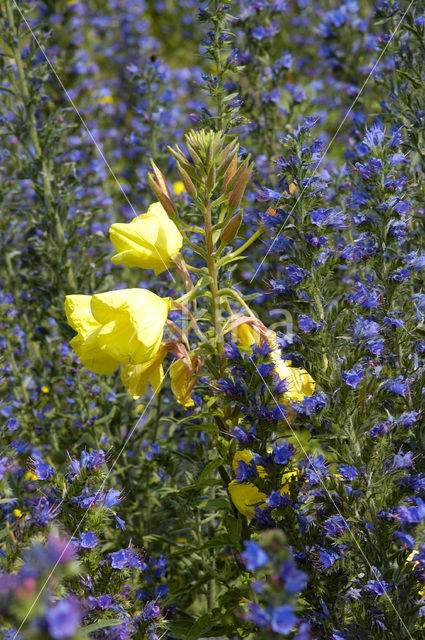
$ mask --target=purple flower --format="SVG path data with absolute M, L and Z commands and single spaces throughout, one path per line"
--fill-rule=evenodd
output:
M 153 620 L 159 617 L 160 617 L 161 613 L 160 607 L 157 605 L 155 601 L 151 601 L 146 604 L 146 605 L 142 612 L 142 616 L 143 620 Z
M 69 638 L 75 635 L 80 626 L 81 618 L 81 607 L 79 602 L 73 598 L 66 598 L 59 601 L 49 608 L 46 615 L 46 620 L 50 636 L 56 640 L 60 640 L 64 638 Z
M 280 634 L 287 635 L 298 621 L 298 619 L 295 615 L 290 605 L 283 605 L 273 610 L 272 614 L 271 625 L 273 631 Z
M 245 564 L 248 571 L 253 571 L 265 565 L 269 562 L 269 558 L 262 548 L 256 543 L 252 541 L 244 541 L 245 549 L 241 554 Z

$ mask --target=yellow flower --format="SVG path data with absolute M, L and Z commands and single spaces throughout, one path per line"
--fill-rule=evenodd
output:
M 167 352 L 165 348 L 161 347 L 154 357 L 145 363 L 132 365 L 132 364 L 123 365 L 121 369 L 121 381 L 129 392 L 133 399 L 138 399 L 145 394 L 149 382 L 154 392 L 158 392 L 163 381 L 164 377 L 162 362 Z
M 416 550 L 413 550 L 409 555 L 406 561 L 412 563 L 412 570 L 414 570 L 418 564 L 418 561 L 414 559 L 420 553 Z M 425 596 L 425 587 L 424 587 L 417 591 L 420 596 Z M 418 587 L 420 583 L 418 581 Z
M 114 98 L 112 95 L 108 95 L 108 94 L 101 97 L 100 96 L 99 103 L 102 104 L 113 104 L 114 102 Z
M 267 495 L 260 490 L 257 486 L 249 482 L 240 482 L 233 480 L 228 484 L 228 489 L 231 499 L 238 511 L 250 518 L 255 517 L 255 507 L 258 506 L 261 510 L 267 507 L 266 501 Z M 233 469 L 236 470 L 240 460 L 248 464 L 254 458 L 253 454 L 249 449 L 236 452 L 232 462 Z M 281 481 L 282 485 L 280 491 L 282 496 L 290 491 L 291 480 L 297 478 L 299 474 L 297 470 L 283 474 Z M 265 479 L 268 477 L 265 469 L 261 466 L 257 466 L 257 471 L 260 478 Z
M 41 387 L 41 391 L 46 394 L 49 393 L 50 390 L 48 386 L 44 385 Z
M 27 480 L 37 480 L 37 475 L 29 471 L 26 471 L 25 476 L 24 474 L 24 479 Z
M 170 304 L 168 299 L 163 299 L 146 289 L 124 289 L 88 296 L 71 295 L 66 298 L 65 307 L 69 324 L 77 331 L 77 335 L 70 343 L 83 363 L 94 373 L 108 373 L 117 368 L 119 363 L 130 364 L 140 364 L 151 360 L 159 350 Z
M 19 509 L 14 509 L 13 511 L 13 515 L 17 518 L 21 518 L 23 514 L 21 510 Z
M 170 267 L 172 260 L 179 252 L 183 243 L 183 239 L 178 229 L 174 223 L 168 216 L 161 204 L 157 202 L 150 206 L 147 213 L 138 216 L 129 223 L 114 223 L 110 229 L 110 238 L 117 252 L 112 258 L 113 263 L 131 267 L 135 266 L 147 269 L 153 269 L 156 275 Z
M 287 390 L 279 397 L 284 405 L 291 406 L 291 402 L 301 402 L 305 396 L 310 396 L 314 393 L 315 387 L 315 381 L 305 369 L 297 368 L 290 366 L 290 361 L 283 360 L 280 353 L 280 349 L 273 337 L 269 341 L 273 350 L 270 355 L 270 359 L 274 364 L 274 371 L 279 375 L 280 379 L 285 381 L 287 385 Z
M 183 359 L 178 359 L 171 365 L 170 369 L 171 389 L 179 404 L 181 404 L 186 408 L 194 406 L 194 402 L 191 397 L 189 387 L 192 375 L 192 371 L 184 361 Z
M 177 181 L 173 183 L 173 189 L 176 196 L 180 195 L 185 192 L 185 190 L 184 183 L 181 181 Z

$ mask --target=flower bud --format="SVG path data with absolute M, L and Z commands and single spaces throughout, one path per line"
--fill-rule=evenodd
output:
M 236 236 L 242 222 L 243 217 L 243 213 L 244 212 L 240 211 L 230 219 L 230 220 L 222 231 L 221 235 L 221 239 L 224 244 L 230 243 Z
M 197 194 L 196 189 L 187 171 L 183 168 L 179 162 L 177 162 L 177 167 L 181 178 L 187 192 L 190 197 L 195 198 Z
M 252 172 L 253 167 L 251 165 L 242 173 L 231 194 L 229 198 L 229 202 L 228 204 L 230 211 L 235 211 L 238 207 L 242 199 L 245 192 L 246 187 Z
M 166 212 L 170 217 L 174 217 L 177 212 L 174 202 L 171 196 L 166 194 L 161 187 L 155 180 L 153 175 L 150 172 L 148 175 L 148 179 L 151 187 Z

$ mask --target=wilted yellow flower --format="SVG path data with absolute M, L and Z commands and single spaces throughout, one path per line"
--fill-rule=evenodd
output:
M 301 368 L 297 368 L 290 366 L 290 362 L 282 359 L 280 349 L 273 337 L 269 341 L 273 350 L 270 355 L 271 361 L 275 364 L 274 371 L 279 375 L 280 379 L 285 381 L 287 385 L 287 390 L 280 398 L 284 405 L 290 406 L 291 402 L 301 402 L 305 396 L 310 396 L 314 393 L 315 387 L 315 381 L 305 369 Z
M 147 269 L 153 269 L 156 275 L 162 272 L 171 266 L 172 258 L 178 254 L 183 244 L 183 239 L 178 229 L 161 204 L 157 202 L 150 206 L 147 213 L 138 216 L 129 223 L 114 223 L 110 229 L 110 238 L 117 252 L 112 258 L 113 263 L 131 267 L 135 266 Z
M 123 365 L 121 369 L 121 378 L 122 382 L 129 392 L 133 399 L 137 399 L 144 396 L 149 382 L 154 392 L 158 392 L 164 378 L 162 362 L 167 352 L 166 348 L 160 347 L 155 356 L 150 360 L 141 364 L 131 364 Z
M 255 507 L 258 506 L 261 510 L 267 507 L 266 501 L 267 495 L 261 491 L 256 485 L 250 482 L 240 482 L 233 480 L 228 484 L 228 489 L 231 499 L 238 511 L 247 516 L 253 518 L 255 515 Z M 247 464 L 249 464 L 253 458 L 253 454 L 249 449 L 236 452 L 232 462 L 233 469 L 236 470 L 241 460 Z M 280 492 L 282 496 L 289 492 L 292 478 L 296 479 L 299 475 L 297 470 L 283 474 L 281 482 L 282 482 Z M 268 477 L 265 469 L 261 466 L 257 466 L 257 470 L 259 477 L 265 479 Z
M 192 372 L 183 359 L 178 359 L 171 365 L 170 369 L 171 389 L 179 404 L 181 404 L 186 408 L 194 406 L 194 402 L 190 394 L 189 385 L 191 381 Z
M 288 361 L 283 360 L 279 355 L 275 361 L 272 354 L 272 359 L 275 363 L 275 371 L 281 379 L 286 381 L 288 389 L 282 396 L 283 404 L 290 404 L 291 401 L 301 402 L 305 396 L 310 396 L 314 393 L 315 387 L 315 381 L 305 369 L 299 368 L 291 367 Z
M 244 323 L 237 326 L 234 330 L 235 335 L 237 344 L 240 346 L 248 348 L 255 344 L 259 345 L 260 341 L 260 336 L 258 332 L 254 330 L 254 328 L 247 323 Z
M 277 373 L 281 380 L 285 380 L 287 384 L 287 391 L 280 398 L 283 404 L 289 406 L 292 401 L 301 402 L 305 396 L 310 396 L 314 393 L 315 387 L 315 381 L 305 369 L 292 367 L 289 361 L 282 359 L 279 347 L 276 340 L 276 334 L 270 330 L 268 341 L 272 349 L 270 355 L 270 359 L 274 364 L 274 371 Z M 254 328 L 247 323 L 243 323 L 234 329 L 238 345 L 249 348 L 254 344 L 261 345 L 264 340 Z
M 124 289 L 88 296 L 71 295 L 66 297 L 65 308 L 69 324 L 79 333 L 70 343 L 83 363 L 94 373 L 107 373 L 117 368 L 119 363 L 130 364 L 139 364 L 151 360 L 159 349 L 170 304 L 167 299 L 163 299 L 146 289 Z

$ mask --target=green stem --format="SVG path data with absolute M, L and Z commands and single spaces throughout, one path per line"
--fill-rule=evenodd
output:
M 250 308 L 236 291 L 230 288 L 226 288 L 219 290 L 219 296 L 230 296 L 237 300 L 241 306 L 243 306 L 251 317 L 256 317 Z
M 265 231 L 266 227 L 262 227 L 256 231 L 243 245 L 229 254 L 222 258 L 227 262 L 236 257 L 242 253 Z

